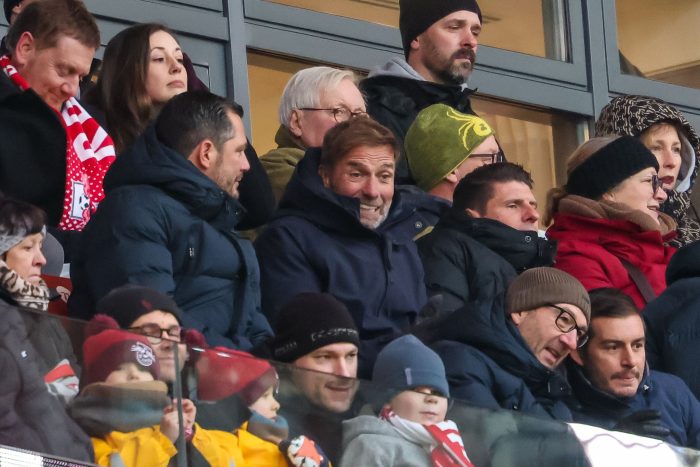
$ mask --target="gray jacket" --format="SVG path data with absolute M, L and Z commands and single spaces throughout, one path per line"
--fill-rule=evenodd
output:
M 371 415 L 363 415 L 343 422 L 343 453 L 340 465 L 346 467 L 352 466 L 373 467 L 424 467 L 432 465 L 430 455 L 423 447 L 407 440 L 389 423 Z

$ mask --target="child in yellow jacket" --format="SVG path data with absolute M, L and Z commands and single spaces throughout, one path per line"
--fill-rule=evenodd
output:
M 176 401 L 168 397 L 166 384 L 158 380 L 160 366 L 146 337 L 119 330 L 115 320 L 100 314 L 88 326 L 88 334 L 93 334 L 85 340 L 83 347 L 84 361 L 82 390 L 71 406 L 71 414 L 81 426 L 92 437 L 96 463 L 105 466 L 148 467 L 167 466 L 178 453 L 175 443 L 180 435 L 180 428 Z M 189 399 L 182 400 L 183 430 L 187 443 L 194 448 L 187 451 L 201 456 L 211 465 L 217 467 L 245 466 L 235 437 L 231 433 L 203 429 L 195 423 L 196 407 Z
M 234 394 L 247 406 L 251 413 L 251 417 L 233 432 L 237 441 L 236 445 L 242 454 L 245 467 L 332 467 L 326 455 L 312 440 L 302 435 L 288 440 L 289 430 L 286 420 L 277 414 L 280 405 L 275 396 L 279 380 L 275 369 L 265 360 L 255 358 L 248 353 L 218 347 L 205 351 L 199 358 L 196 365 L 198 376 L 198 396 L 201 401 L 216 401 Z

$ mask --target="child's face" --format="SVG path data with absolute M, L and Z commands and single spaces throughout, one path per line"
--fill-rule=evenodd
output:
M 397 415 L 401 418 L 426 425 L 430 425 L 444 421 L 448 406 L 448 399 L 440 395 L 432 388 L 424 387 L 419 387 L 412 390 L 407 390 L 398 394 L 392 399 L 388 405 L 393 411 Z
M 105 380 L 106 383 L 120 383 L 146 381 L 153 381 L 154 379 L 150 372 L 137 364 L 132 362 L 122 363 L 117 370 L 112 371 Z
M 249 408 L 255 411 L 264 417 L 271 419 L 275 418 L 280 407 L 279 402 L 274 397 L 274 386 L 270 386 Z

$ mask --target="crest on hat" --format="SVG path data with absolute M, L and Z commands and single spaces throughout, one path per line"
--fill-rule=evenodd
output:
M 149 367 L 155 363 L 155 357 L 153 351 L 150 347 L 145 344 L 141 342 L 136 342 L 131 346 L 130 350 L 135 353 L 136 357 L 136 361 L 141 365 L 145 367 Z

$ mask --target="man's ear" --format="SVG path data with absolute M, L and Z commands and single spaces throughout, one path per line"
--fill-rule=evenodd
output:
M 206 173 L 216 161 L 218 154 L 212 141 L 208 139 L 205 139 L 196 146 L 191 153 L 188 158 L 199 170 Z
M 24 31 L 21 35 L 18 41 L 13 54 L 13 64 L 20 68 L 25 66 L 33 57 L 36 50 L 36 42 L 33 36 L 29 31 Z
M 455 185 L 459 183 L 460 179 L 456 169 L 451 172 L 447 174 L 447 175 L 443 178 L 452 184 Z
M 475 210 L 470 208 L 466 208 L 465 210 L 469 216 L 473 217 L 474 218 L 479 218 L 483 217 L 480 213 Z
M 513 321 L 516 326 L 518 326 L 522 323 L 525 318 L 525 312 L 513 312 L 515 313 L 510 313 L 511 320 Z
M 300 121 L 301 117 L 300 110 L 294 108 L 291 112 L 288 125 L 288 128 L 293 135 L 298 138 L 301 138 L 302 132 L 301 123 Z
M 576 350 L 572 350 L 569 354 L 573 361 L 580 366 L 584 366 L 583 360 L 579 350 L 577 348 Z
M 318 172 L 318 173 L 322 180 L 323 184 L 325 188 L 329 188 L 330 186 L 330 177 L 328 168 L 324 165 L 319 165 Z
M 606 201 L 613 202 L 615 199 L 614 194 L 611 192 L 605 192 L 600 198 Z

